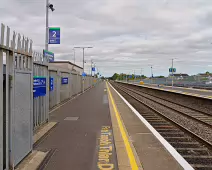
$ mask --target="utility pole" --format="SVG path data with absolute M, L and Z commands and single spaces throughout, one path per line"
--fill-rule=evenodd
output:
M 149 65 L 151 69 L 151 79 L 150 84 L 152 84 L 153 74 L 153 65 Z
M 74 62 L 75 65 L 75 48 L 73 48 L 73 52 Z
M 92 68 L 93 60 L 91 60 L 91 77 L 92 75 Z
M 134 69 L 134 85 L 136 81 L 135 71 Z
M 142 80 L 142 76 L 143 68 L 141 68 L 141 82 Z
M 96 69 L 95 68 L 94 75 L 95 78 Z M 94 67 L 96 68 L 96 65 L 94 63 Z
M 174 78 L 173 71 L 173 63 L 174 59 L 172 59 L 172 87 L 173 88 L 174 81 L 173 83 L 174 80 L 173 79 Z

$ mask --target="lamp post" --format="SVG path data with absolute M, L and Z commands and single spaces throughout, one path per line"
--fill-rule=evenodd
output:
M 153 65 L 149 65 L 151 69 L 151 84 L 152 84 L 153 72 Z
M 73 51 L 74 63 L 75 65 L 75 49 L 73 47 Z
M 49 51 L 48 50 L 48 45 L 49 41 L 48 43 L 49 35 L 49 24 L 48 20 L 49 22 L 49 16 L 48 18 L 49 14 L 48 16 L 49 12 L 49 10 L 50 8 L 52 12 L 55 10 L 52 3 L 51 5 L 49 2 L 49 0 L 46 0 L 46 29 L 45 44 L 45 50 Z
M 84 56 L 84 52 L 85 48 L 94 48 L 92 47 L 75 47 L 73 48 L 78 48 L 83 50 L 83 75 L 84 73 L 84 62 L 85 64 Z M 84 94 L 84 79 L 83 77 L 82 84 L 82 89 L 83 87 L 82 91 Z
M 174 82 L 174 78 L 173 71 L 174 73 L 173 67 L 174 63 L 173 65 L 174 61 L 174 59 L 175 59 L 177 58 L 173 58 L 172 61 L 172 87 L 173 89 Z
M 134 69 L 134 85 L 136 81 L 135 71 Z
M 91 78 L 92 76 L 92 70 L 93 60 L 91 60 Z
M 141 82 L 142 80 L 142 76 L 143 68 L 141 68 Z

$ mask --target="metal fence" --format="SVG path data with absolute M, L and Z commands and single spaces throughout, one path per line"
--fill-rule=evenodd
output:
M 10 37 L 10 28 L 1 24 L 0 31 L 0 170 L 9 170 L 9 168 L 13 169 L 26 155 L 32 151 L 33 143 L 33 130 L 37 129 L 39 126 L 48 121 L 49 117 L 49 109 L 54 107 L 61 103 L 82 92 L 82 77 L 75 72 L 71 72 L 70 70 L 64 70 L 56 68 L 49 68 L 48 63 L 41 53 L 32 53 L 32 41 L 25 37 L 13 32 L 12 37 Z M 44 91 L 43 95 L 35 96 L 35 85 L 34 80 L 37 78 L 42 78 L 45 83 Z M 85 89 L 87 89 L 95 84 L 96 82 L 95 78 L 91 77 L 85 77 Z M 65 83 L 61 83 L 64 77 L 68 81 Z M 6 65 L 2 64 L 5 59 Z
M 61 103 L 82 92 L 82 76 L 80 75 L 76 72 L 72 72 L 69 70 L 58 68 L 49 67 L 49 77 L 53 79 L 54 85 L 53 89 L 50 91 L 49 96 L 49 105 L 50 109 L 54 108 L 56 106 Z M 85 90 L 91 87 L 95 84 L 95 78 L 93 77 L 89 77 L 89 76 L 85 78 Z M 67 78 L 68 79 L 67 83 L 62 84 L 62 79 L 66 79 Z
M 40 126 L 48 121 L 49 117 L 49 75 L 48 66 L 48 62 L 46 58 L 45 59 L 42 53 L 33 52 L 33 61 L 34 59 L 33 66 L 33 74 L 34 78 L 44 78 L 46 81 L 46 94 L 41 96 L 37 96 L 33 98 L 33 126 L 34 130 Z

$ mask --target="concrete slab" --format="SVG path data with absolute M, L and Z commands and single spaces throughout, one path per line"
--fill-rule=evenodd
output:
M 44 140 L 37 145 L 35 149 L 37 150 L 44 151 L 53 149 L 57 149 L 56 150 L 53 156 L 49 159 L 45 170 L 67 170 L 71 169 L 76 170 L 93 170 L 98 169 L 104 159 L 104 155 L 108 156 L 110 164 L 113 164 L 115 170 L 117 166 L 117 164 L 115 148 L 113 147 L 114 143 L 112 138 L 111 131 L 112 126 L 108 101 L 106 98 L 107 94 L 105 91 L 105 85 L 106 84 L 102 83 L 95 87 L 91 89 L 74 100 L 65 104 L 61 107 L 51 113 L 50 120 L 53 121 L 58 122 L 58 124 L 50 134 L 46 136 Z M 74 121 L 63 120 L 68 117 L 79 117 Z M 104 145 L 106 149 L 107 148 L 112 148 L 110 151 L 108 149 L 109 154 L 103 149 Z M 108 143 L 108 140 L 112 142 L 112 144 Z
M 33 137 L 33 142 L 36 143 L 37 142 L 47 133 L 55 126 L 56 126 L 57 122 L 49 122 L 45 124 L 37 130 Z
M 47 156 L 48 152 L 34 151 L 26 157 L 23 162 L 20 163 L 16 169 L 17 170 L 37 170 L 45 158 Z
M 116 118 L 116 113 L 114 110 L 114 108 L 111 100 L 109 96 L 108 95 L 109 99 L 109 104 L 111 117 L 112 121 L 112 125 L 113 129 L 115 143 L 117 156 L 118 162 L 118 166 L 119 170 L 131 170 L 132 168 L 130 162 L 130 158 L 129 160 L 130 154 L 129 156 L 126 149 L 126 145 L 123 139 L 123 137 L 120 130 L 120 126 L 118 123 L 117 116 Z M 140 161 L 133 145 L 132 145 L 130 137 L 129 138 L 127 130 L 124 124 L 122 119 L 121 118 L 122 124 L 122 125 L 127 136 L 127 139 L 130 144 L 130 146 L 132 149 L 133 155 L 135 159 L 136 163 L 138 167 L 138 170 L 143 170 L 142 166 L 141 165 Z M 121 104 L 122 103 L 118 103 L 117 105 Z M 120 114 L 119 112 L 118 114 Z
M 112 95 L 116 104 L 117 102 L 117 108 L 120 114 L 126 129 L 131 140 L 133 146 L 134 146 L 136 154 L 138 155 L 138 158 L 144 170 L 162 170 L 160 169 L 167 170 L 181 170 L 183 169 L 174 158 L 170 154 L 151 132 L 140 120 L 124 102 L 112 88 L 110 88 Z M 126 168 L 128 167 L 123 167 Z

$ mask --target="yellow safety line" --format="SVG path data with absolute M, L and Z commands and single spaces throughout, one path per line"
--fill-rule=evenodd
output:
M 123 125 L 120 114 L 119 113 L 116 106 L 113 98 L 107 83 L 107 87 L 109 94 L 112 105 L 115 112 L 116 117 L 120 131 L 125 145 L 129 160 L 130 160 L 130 163 L 132 170 L 138 170 L 138 166 L 133 153 L 132 149 L 128 140 L 128 138 L 124 128 Z

